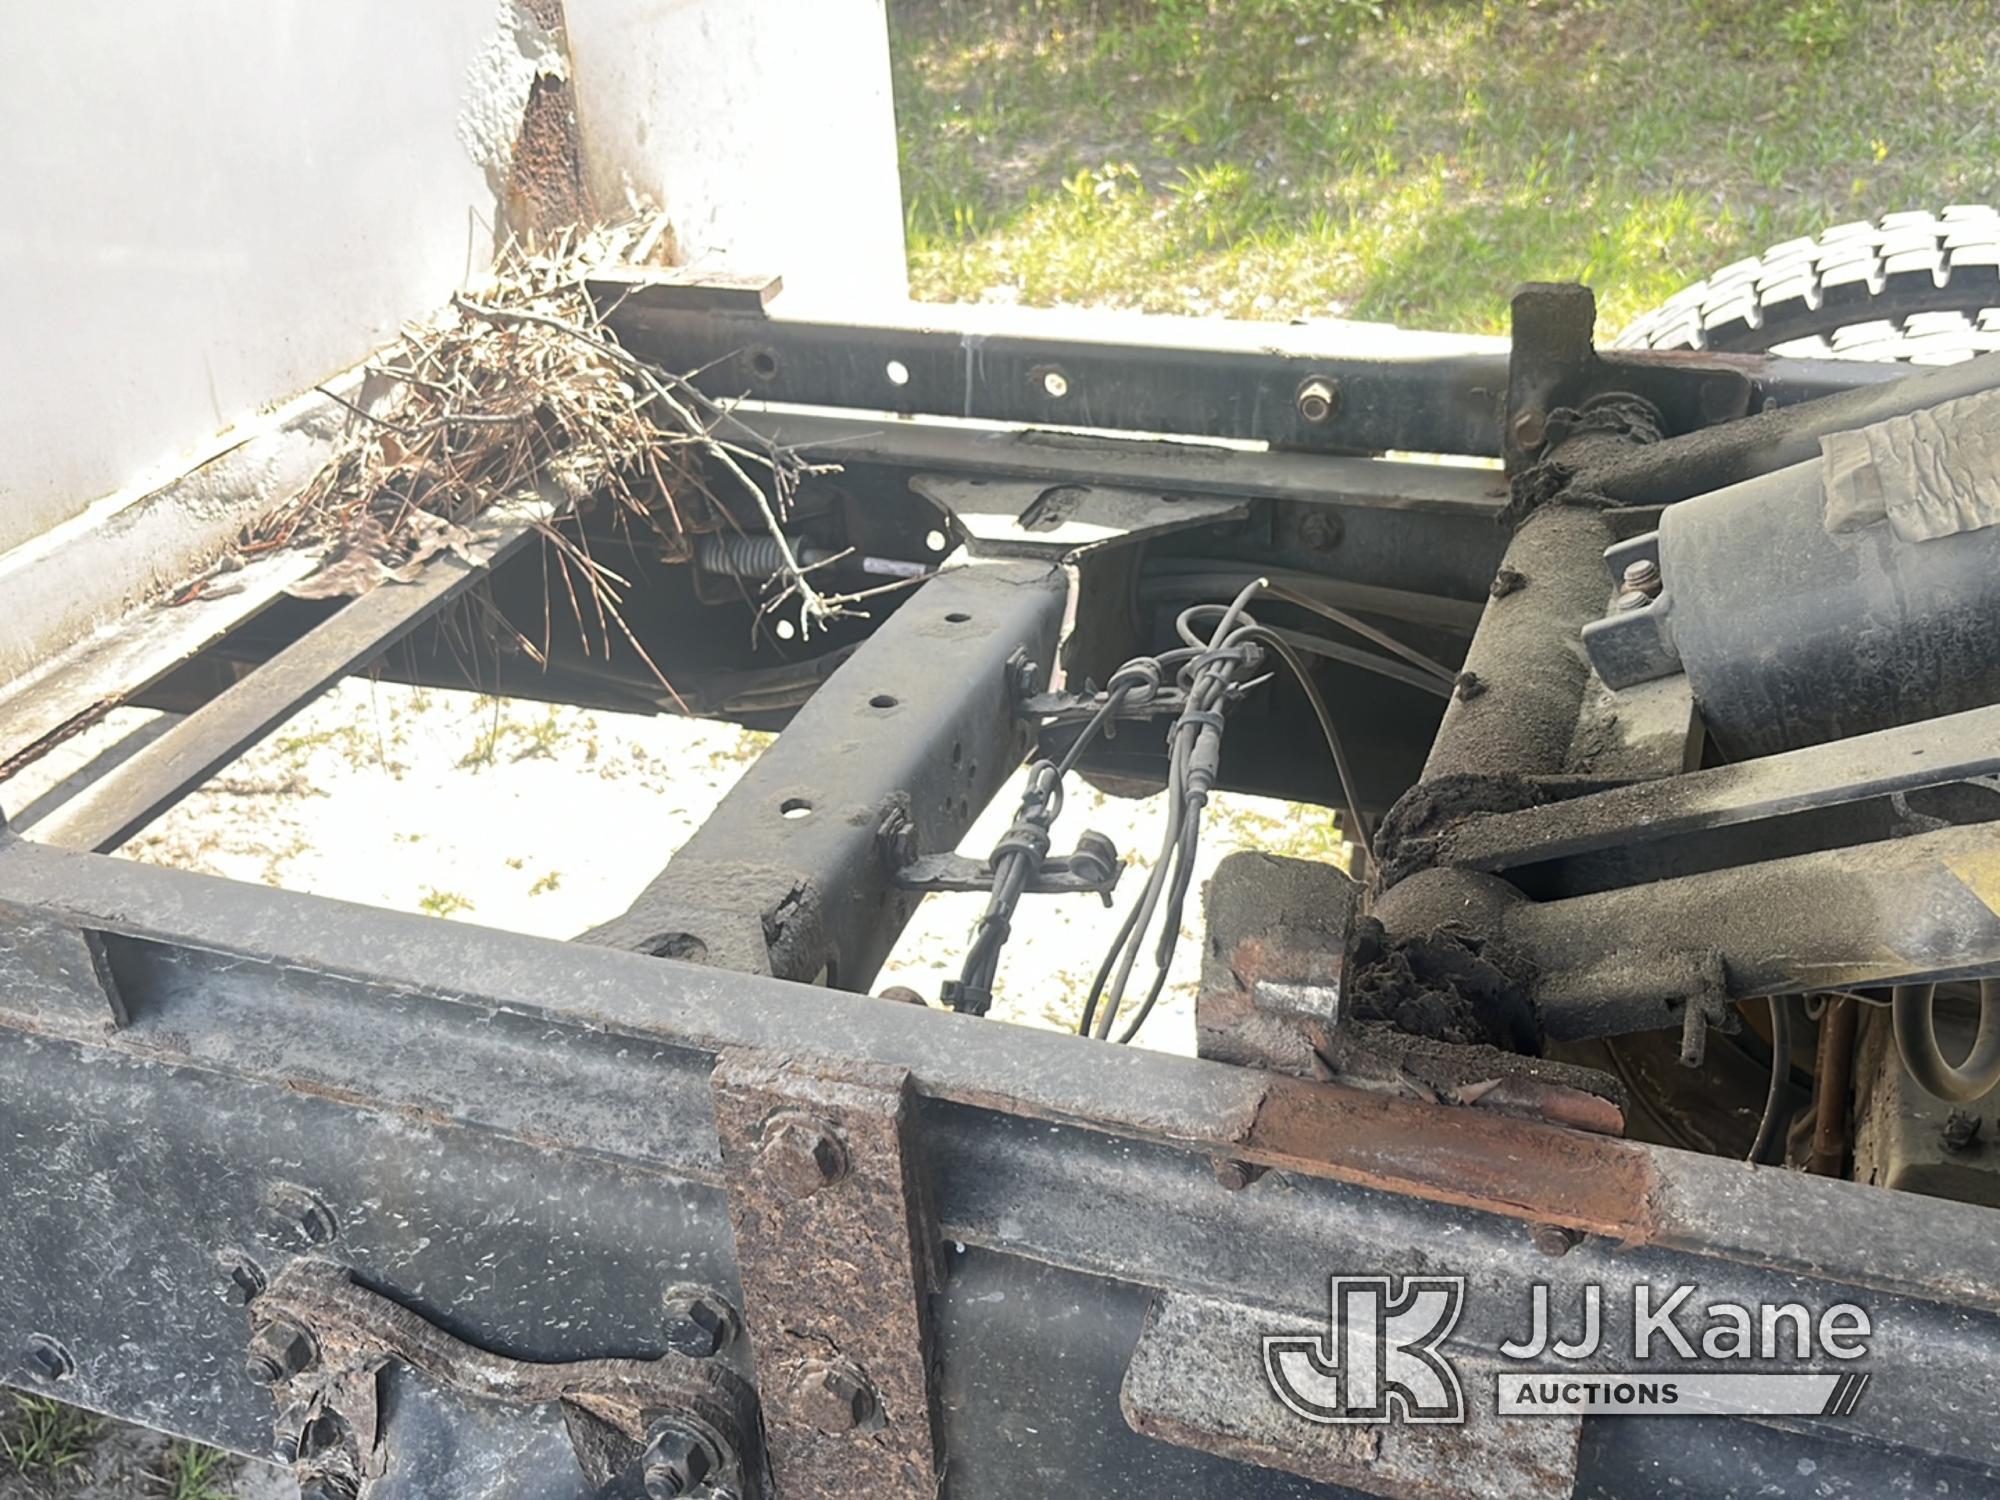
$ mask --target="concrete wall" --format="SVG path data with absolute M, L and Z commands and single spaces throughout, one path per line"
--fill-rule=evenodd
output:
M 524 105 L 537 70 L 563 70 L 565 59 L 532 17 L 557 8 L 544 0 L 177 0 L 173 5 L 77 0 L 36 10 L 0 70 L 0 553 L 103 498 L 115 507 L 213 451 L 217 432 L 361 359 L 484 264 Z M 702 263 L 783 271 L 790 287 L 856 294 L 903 290 L 901 221 L 882 0 L 568 0 L 584 155 L 605 210 L 623 206 L 627 184 L 674 210 L 677 242 Z
M 40 9 L 7 52 L 0 97 L 0 315 L 7 373 L 0 381 L 0 551 L 74 513 L 94 499 L 175 465 L 225 426 L 362 358 L 408 317 L 442 300 L 490 246 L 493 196 L 478 150 L 519 114 L 532 73 L 511 30 L 497 27 L 493 1 L 176 0 L 171 6 L 82 0 Z
M 585 163 L 599 205 L 618 204 L 634 189 L 668 210 L 685 264 L 782 275 L 786 291 L 777 309 L 795 311 L 904 300 L 908 286 L 884 0 L 564 0 Z

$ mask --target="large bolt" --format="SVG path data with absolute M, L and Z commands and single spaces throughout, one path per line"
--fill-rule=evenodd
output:
M 272 1386 L 280 1384 L 310 1368 L 317 1358 L 317 1345 L 309 1332 L 285 1320 L 274 1320 L 259 1327 L 251 1340 L 245 1366 L 246 1372 L 253 1381 L 261 1385 Z
M 734 1336 L 736 1329 L 735 1313 L 727 1301 L 706 1288 L 690 1285 L 669 1288 L 665 1296 L 664 1334 L 668 1347 L 689 1358 L 709 1358 L 719 1352 Z
M 1540 448 L 1546 436 L 1546 419 L 1540 411 L 1530 408 L 1519 412 L 1513 420 L 1511 431 L 1518 446 L 1525 451 Z
M 1296 395 L 1296 408 L 1301 419 L 1310 424 L 1318 425 L 1329 421 L 1338 409 L 1340 397 L 1338 382 L 1328 376 L 1312 376 L 1301 382 Z
M 801 1368 L 793 1388 L 793 1399 L 801 1417 L 819 1431 L 830 1434 L 850 1433 L 864 1424 L 877 1412 L 876 1395 L 860 1370 L 848 1361 L 832 1361 L 809 1361 Z
M 765 1127 L 758 1165 L 766 1179 L 782 1193 L 795 1200 L 806 1198 L 838 1182 L 847 1172 L 847 1155 L 844 1145 L 828 1124 L 804 1114 L 784 1114 L 774 1117 Z
M 1658 562 L 1650 558 L 1641 558 L 1633 561 L 1624 568 L 1621 581 L 1624 590 L 1638 592 L 1650 598 L 1658 595 L 1662 587 L 1662 576 Z
M 714 1456 L 706 1440 L 691 1429 L 674 1422 L 656 1424 L 650 1436 L 642 1470 L 644 1491 L 649 1500 L 674 1500 L 694 1494 L 714 1468 Z

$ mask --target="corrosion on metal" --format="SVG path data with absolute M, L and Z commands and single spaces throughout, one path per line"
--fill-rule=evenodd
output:
M 871 1064 L 828 1064 L 752 1052 L 725 1052 L 712 1075 L 717 1122 L 730 1198 L 747 1325 L 755 1348 L 774 1484 L 786 1497 L 853 1496 L 934 1500 L 943 1475 L 928 1303 L 937 1281 L 938 1233 L 908 1126 L 914 1096 L 908 1071 Z M 802 1194 L 795 1149 L 802 1119 L 838 1146 L 842 1170 Z
M 396 1360 L 430 1380 L 477 1399 L 528 1405 L 560 1403 L 567 1415 L 582 1414 L 613 1436 L 620 1463 L 638 1458 L 653 1423 L 664 1413 L 705 1433 L 725 1478 L 747 1492 L 760 1472 L 754 1392 L 720 1361 L 694 1359 L 670 1352 L 655 1358 L 600 1358 L 554 1363 L 524 1361 L 468 1345 L 397 1302 L 358 1284 L 344 1266 L 309 1259 L 293 1262 L 250 1306 L 260 1329 L 252 1343 L 252 1358 L 268 1353 L 274 1328 L 310 1341 L 295 1357 L 271 1361 L 271 1384 L 278 1390 L 280 1440 L 297 1445 L 299 1477 L 362 1484 L 386 1471 L 388 1455 L 379 1444 L 378 1374 L 385 1362 Z M 314 1432 L 340 1434 L 332 1444 L 314 1444 Z
M 1630 1244 L 1652 1240 L 1659 1224 L 1658 1183 L 1648 1149 L 1641 1144 L 1475 1109 L 1455 1108 L 1392 1095 L 1274 1076 L 1264 1083 L 1255 1117 L 1230 1144 L 1232 1156 L 1261 1164 L 1602 1235 Z

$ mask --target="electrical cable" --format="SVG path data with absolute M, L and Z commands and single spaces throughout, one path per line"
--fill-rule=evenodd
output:
M 1177 946 L 1186 901 L 1192 887 L 1203 812 L 1219 772 L 1224 709 L 1271 676 L 1258 673 L 1266 653 L 1277 656 L 1298 682 L 1315 716 L 1340 782 L 1345 828 L 1372 859 L 1372 833 L 1361 810 L 1358 786 L 1329 706 L 1303 657 L 1313 655 L 1357 665 L 1432 692 L 1447 693 L 1457 674 L 1335 606 L 1260 577 L 1249 581 L 1229 603 L 1200 602 L 1181 611 L 1174 622 L 1183 646 L 1125 663 L 1112 678 L 1100 703 L 1058 761 L 1035 761 L 1018 815 L 987 863 L 993 872 L 990 899 L 973 933 L 959 979 L 943 987 L 951 1008 L 985 1013 L 1015 908 L 1048 853 L 1048 831 L 1063 807 L 1063 782 L 1096 738 L 1114 736 L 1118 714 L 1156 699 L 1168 668 L 1173 668 L 1182 703 L 1168 731 L 1167 817 L 1160 848 L 1143 890 L 1127 912 L 1094 978 L 1077 1025 L 1078 1034 L 1109 1040 L 1156 913 L 1164 916 L 1153 948 L 1154 975 L 1144 998 L 1116 1039 L 1121 1045 L 1133 1041 L 1161 997 Z M 1401 658 L 1393 663 L 1312 634 L 1261 624 L 1246 613 L 1249 601 L 1262 592 L 1334 622 Z M 1204 637 L 1197 624 L 1211 614 L 1216 621 Z
M 1425 670 L 1366 651 L 1344 645 L 1314 634 L 1275 626 L 1264 626 L 1264 631 L 1281 639 L 1304 654 L 1358 668 L 1407 685 L 1431 695 L 1449 700 L 1453 693 L 1453 686 Z
M 1228 605 L 1199 604 L 1181 612 L 1175 630 L 1197 653 L 1178 672 L 1184 687 L 1184 704 L 1169 731 L 1168 820 L 1160 851 L 1145 888 L 1121 929 L 1086 1005 L 1079 1031 L 1108 1040 L 1162 893 L 1172 884 L 1168 907 L 1172 920 L 1162 931 L 1155 948 L 1156 974 L 1137 1021 L 1142 1023 L 1162 989 L 1178 935 L 1178 916 L 1192 878 L 1193 853 L 1199 834 L 1199 817 L 1218 772 L 1224 704 L 1245 686 L 1236 679 L 1255 674 L 1263 649 L 1247 638 L 1257 627 L 1244 613 L 1250 598 L 1266 586 L 1262 578 L 1250 581 Z M 1196 631 L 1196 618 L 1212 613 L 1218 618 L 1206 640 Z M 1120 1035 L 1121 1043 L 1136 1034 L 1137 1022 Z M 1108 989 L 1103 986 L 1103 973 L 1112 973 Z
M 1362 812 L 1358 788 L 1329 708 L 1314 679 L 1285 639 L 1272 633 L 1268 627 L 1259 627 L 1257 636 L 1265 641 L 1293 672 L 1313 710 L 1335 766 L 1342 792 L 1347 830 L 1373 863 L 1372 832 Z
M 987 906 L 977 922 L 958 979 L 942 985 L 940 998 L 952 1010 L 982 1016 L 990 1007 L 1002 949 L 1011 932 L 1012 914 L 1047 855 L 1050 829 L 1063 808 L 1063 782 L 1094 738 L 1109 727 L 1127 700 L 1149 701 L 1158 691 L 1163 670 L 1156 658 L 1139 658 L 1122 666 L 1107 685 L 1103 701 L 1058 762 L 1042 758 L 1029 767 L 1028 783 L 1014 822 L 995 845 L 987 865 L 993 876 Z
M 1767 1000 L 1772 1034 L 1772 1061 L 1767 1095 L 1755 1140 L 1745 1160 L 1754 1164 L 1762 1163 L 1779 1134 L 1784 1093 L 1789 1084 L 1791 1068 L 1791 1017 L 1787 997 L 1774 995 Z
M 1400 657 L 1446 684 L 1456 684 L 1458 674 L 1346 611 L 1283 584 L 1265 584 L 1263 590 L 1272 597 L 1320 615 Z

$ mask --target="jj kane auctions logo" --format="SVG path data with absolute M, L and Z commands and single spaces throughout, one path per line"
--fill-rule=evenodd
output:
M 1594 1413 L 1671 1414 L 1846 1415 L 1853 1413 L 1870 1377 L 1850 1365 L 1867 1354 L 1872 1327 L 1866 1309 L 1844 1302 L 1815 1313 L 1801 1303 L 1698 1302 L 1695 1286 L 1656 1287 L 1643 1281 L 1630 1288 L 1629 1320 L 1612 1329 L 1602 1285 L 1582 1286 L 1574 1326 L 1563 1335 L 1555 1330 L 1548 1285 L 1530 1286 L 1526 1334 L 1499 1344 L 1500 1361 L 1482 1360 L 1493 1372 L 1496 1412 L 1505 1417 Z M 1314 1423 L 1463 1423 L 1467 1409 L 1459 1367 L 1441 1348 L 1465 1311 L 1465 1277 L 1375 1275 L 1331 1277 L 1328 1331 L 1264 1336 L 1264 1371 L 1277 1398 L 1295 1414 Z M 1797 1363 L 1837 1361 L 1849 1368 L 1800 1370 Z

